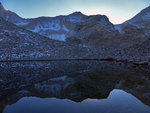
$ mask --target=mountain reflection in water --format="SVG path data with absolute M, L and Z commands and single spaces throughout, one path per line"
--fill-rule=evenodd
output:
M 134 113 L 132 112 L 141 113 L 150 113 L 150 67 L 145 65 L 137 65 L 129 63 L 112 62 L 90 61 L 56 61 L 54 62 L 22 62 L 14 63 L 16 62 L 8 63 L 0 63 L 0 113 L 14 113 L 20 113 L 16 110 L 20 110 L 21 113 L 25 113 L 22 111 L 26 111 L 26 113 L 49 113 L 50 111 L 54 113 L 70 113 L 91 113 L 92 111 L 95 113 L 103 112 L 104 113 Z
M 67 99 L 59 100 L 61 99 L 51 98 L 46 98 L 42 99 L 42 98 L 29 97 L 25 97 L 20 100 L 15 104 L 7 107 L 6 108 L 4 111 L 4 113 L 45 113 L 101 113 L 125 113 L 149 113 L 150 109 L 148 106 L 144 105 L 134 97 L 127 93 L 123 91 L 119 90 L 113 90 L 107 99 L 103 99 L 99 100 L 97 99 L 87 99 L 79 103 L 74 102 Z

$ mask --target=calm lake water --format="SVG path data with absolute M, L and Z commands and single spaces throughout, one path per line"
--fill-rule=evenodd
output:
M 143 66 L 132 64 L 126 63 L 112 62 L 90 61 L 56 61 L 54 62 L 39 62 L 1 63 L 0 66 L 0 113 L 150 113 L 150 66 Z
M 113 90 L 107 99 L 87 99 L 83 101 L 80 103 L 74 102 L 70 100 L 66 99 L 47 98 L 28 97 L 25 97 L 21 99 L 16 103 L 12 105 L 6 107 L 3 113 L 150 113 L 150 107 L 145 105 L 142 103 L 136 98 L 130 94 L 127 93 L 121 90 Z

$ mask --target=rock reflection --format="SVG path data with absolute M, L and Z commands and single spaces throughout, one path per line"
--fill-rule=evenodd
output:
M 31 96 L 44 98 L 49 97 L 54 97 L 62 99 L 68 99 L 72 100 L 76 102 L 80 102 L 88 98 L 97 99 L 103 99 L 108 97 L 110 93 L 113 89 L 121 89 L 135 96 L 146 105 L 150 105 L 150 66 L 143 66 L 127 63 L 114 62 L 88 61 L 60 61 L 58 62 L 33 62 L 11 63 L 1 63 L 0 66 L 0 107 L 1 113 L 7 105 L 13 104 L 23 97 Z

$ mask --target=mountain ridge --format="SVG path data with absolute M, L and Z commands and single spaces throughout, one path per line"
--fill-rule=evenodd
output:
M 68 15 L 62 15 L 54 17 L 42 17 L 27 19 L 25 19 L 17 15 L 16 13 L 10 12 L 12 14 L 10 15 L 7 14 L 9 13 L 5 10 L 1 10 L 0 12 L 0 16 L 4 18 L 6 20 L 20 27 L 22 27 L 33 32 L 39 33 L 41 35 L 48 37 L 52 39 L 63 41 L 66 41 L 67 38 L 72 37 L 72 34 L 77 34 L 78 31 L 75 30 L 82 29 L 78 27 L 83 27 L 91 24 L 92 27 L 95 24 L 100 24 L 99 26 L 107 27 L 106 29 L 109 29 L 114 31 L 113 25 L 105 15 L 95 15 L 87 16 L 83 14 L 80 12 L 75 12 Z M 108 28 L 107 26 L 105 25 L 108 25 Z M 60 36 L 60 40 L 59 38 Z M 15 20 L 17 21 L 14 21 Z
M 3 5 L 0 11 L 0 17 L 4 19 L 6 22 L 14 24 L 14 26 L 19 26 L 16 29 L 20 30 L 24 29 L 31 32 L 29 36 L 32 40 L 35 34 L 40 35 L 36 37 L 41 37 L 40 40 L 44 37 L 51 39 L 51 45 L 56 40 L 56 45 L 52 47 L 49 45 L 45 45 L 45 48 L 42 44 L 38 44 L 46 51 L 42 53 L 44 57 L 48 59 L 55 58 L 54 56 L 56 55 L 58 59 L 65 59 L 74 58 L 78 59 L 83 58 L 89 59 L 91 58 L 93 59 L 110 58 L 122 60 L 137 61 L 149 61 L 149 54 L 144 54 L 144 50 L 145 52 L 149 51 L 149 47 L 144 46 L 144 42 L 149 41 L 150 33 L 150 27 L 149 20 L 142 23 L 138 23 L 144 27 L 140 27 L 134 24 L 124 23 L 117 26 L 112 24 L 107 16 L 103 15 L 95 15 L 87 16 L 79 12 L 75 12 L 69 15 L 64 15 L 53 17 L 41 17 L 33 19 L 24 19 L 20 17 L 16 14 L 12 12 L 9 16 L 7 10 L 4 10 Z M 1 28 L 1 36 L 9 35 L 9 33 L 3 31 L 10 29 L 8 25 L 5 29 Z M 45 57 L 47 49 L 51 53 L 53 57 Z M 134 51 L 138 51 L 138 48 L 140 48 L 140 54 L 138 55 L 133 55 Z M 14 37 L 19 34 L 14 33 L 7 38 Z M 140 12 L 145 12 L 150 14 L 149 10 L 145 9 Z M 8 52 L 11 57 L 11 50 L 9 47 Z M 66 51 L 64 55 L 61 50 Z M 57 49 L 60 47 L 65 48 L 65 49 Z M 40 42 L 36 39 L 35 42 L 38 43 Z M 5 42 L 1 41 L 2 45 Z M 16 31 L 15 28 L 13 32 L 17 32 Z M 29 58 L 28 52 L 26 54 Z M 33 52 L 35 55 L 35 51 L 30 51 Z M 4 49 L 4 46 L 0 47 Z M 80 48 L 83 53 L 81 53 Z M 39 51 L 37 49 L 37 54 Z M 7 60 L 7 57 L 4 58 Z M 11 43 L 12 39 L 9 43 Z M 28 51 L 30 50 L 25 50 Z

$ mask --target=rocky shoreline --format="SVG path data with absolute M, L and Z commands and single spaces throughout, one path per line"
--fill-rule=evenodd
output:
M 0 63 L 12 63 L 10 62 L 14 63 L 12 62 L 17 63 L 28 62 L 32 63 L 33 62 L 56 62 L 65 61 L 63 62 L 67 61 L 65 62 L 70 61 L 86 61 L 84 62 L 92 61 L 107 62 L 116 62 L 120 63 L 118 62 L 122 63 L 126 63 L 131 64 L 135 66 L 150 66 L 150 61 L 133 61 L 123 60 L 119 60 L 111 58 L 106 58 L 104 59 L 42 59 L 44 60 L 40 59 L 36 59 L 24 60 L 0 60 Z

